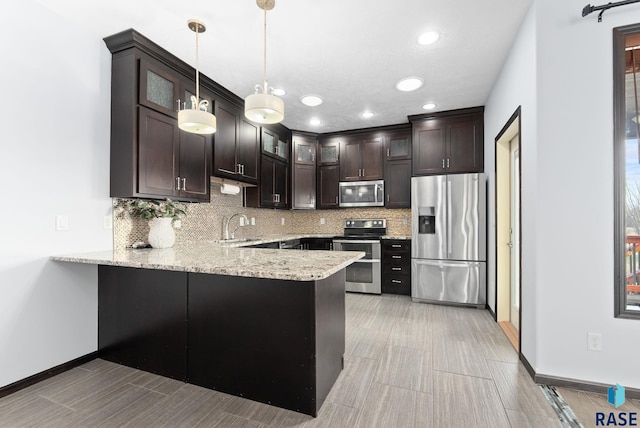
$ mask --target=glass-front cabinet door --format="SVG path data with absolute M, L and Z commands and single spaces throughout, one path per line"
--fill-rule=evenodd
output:
M 139 89 L 139 103 L 159 112 L 169 115 L 173 117 L 177 117 L 177 112 L 180 101 L 180 80 L 178 76 L 173 75 L 163 67 L 141 57 L 140 62 Z
M 324 141 L 319 144 L 318 163 L 320 165 L 330 165 L 339 164 L 340 157 L 340 141 L 336 140 L 327 140 L 329 141 Z
M 386 139 L 385 156 L 387 160 L 402 159 L 411 159 L 411 143 L 410 132 L 409 130 L 405 133 L 396 133 L 389 135 Z

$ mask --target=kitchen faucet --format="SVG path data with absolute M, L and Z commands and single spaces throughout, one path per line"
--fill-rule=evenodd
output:
M 224 239 L 227 240 L 231 239 L 235 239 L 235 232 L 239 226 L 239 224 L 231 233 L 230 235 L 229 231 L 229 224 L 232 219 L 237 216 L 243 218 L 246 223 L 249 223 L 249 220 L 245 214 L 239 213 L 235 213 L 228 218 L 225 223 L 224 230 Z

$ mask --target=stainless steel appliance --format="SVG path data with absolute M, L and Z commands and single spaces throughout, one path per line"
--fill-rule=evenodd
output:
M 467 174 L 415 177 L 411 178 L 412 222 L 412 297 L 413 301 L 437 302 L 484 307 L 486 300 L 486 181 L 485 174 Z
M 380 236 L 386 235 L 386 219 L 346 219 L 344 229 L 344 237 L 333 240 L 333 251 L 361 251 L 365 253 L 365 257 L 346 267 L 346 277 L 345 290 L 351 292 L 381 294 L 381 251 Z
M 384 206 L 384 180 L 375 180 L 373 181 L 345 182 L 339 182 L 339 207 L 356 207 L 379 206 Z

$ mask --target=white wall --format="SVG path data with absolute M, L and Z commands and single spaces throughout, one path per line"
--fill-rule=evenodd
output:
M 3 42 L 2 58 L 3 101 L 0 105 L 0 122 L 1 126 L 0 187 L 1 206 L 5 213 L 0 224 L 0 387 L 97 350 L 97 270 L 95 266 L 81 266 L 48 261 L 51 254 L 112 248 L 112 231 L 103 228 L 103 217 L 111 214 L 111 201 L 108 196 L 110 73 L 110 54 L 100 39 L 88 36 L 30 0 L 23 0 L 5 8 L 0 16 L 0 38 Z M 70 231 L 55 232 L 55 219 L 58 214 L 69 215 Z
M 487 144 L 490 148 L 495 134 L 517 104 L 523 104 L 522 160 L 523 272 L 523 352 L 538 374 L 608 384 L 618 382 L 629 387 L 640 388 L 640 372 L 637 368 L 637 360 L 640 355 L 640 320 L 615 319 L 613 315 L 613 154 L 612 131 L 612 27 L 640 22 L 640 7 L 636 5 L 624 6 L 606 12 L 602 23 L 597 23 L 597 13 L 582 19 L 583 0 L 534 0 L 534 29 L 530 28 L 531 11 L 519 38 L 535 37 L 535 60 L 514 49 L 487 105 Z M 587 332 L 597 332 L 603 335 L 604 351 L 598 352 L 587 351 Z M 535 66 L 535 96 L 528 87 L 532 82 L 518 83 L 518 75 Z M 493 154 L 488 152 L 488 160 L 492 162 Z

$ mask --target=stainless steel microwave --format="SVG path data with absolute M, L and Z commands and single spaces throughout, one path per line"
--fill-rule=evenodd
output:
M 345 182 L 339 182 L 339 207 L 359 207 L 384 206 L 384 180 L 377 180 L 373 181 Z

